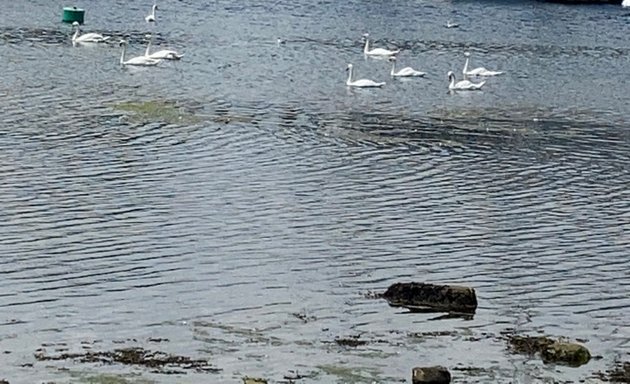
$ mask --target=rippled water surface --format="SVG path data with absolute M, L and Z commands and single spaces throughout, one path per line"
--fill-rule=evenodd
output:
M 290 369 L 309 375 L 302 383 L 407 382 L 413 366 L 439 364 L 454 369 L 454 382 L 529 383 L 546 376 L 562 380 L 586 379 L 630 354 L 630 154 L 630 45 L 630 13 L 618 6 L 568 6 L 530 1 L 256 1 L 162 1 L 154 28 L 143 21 L 152 3 L 108 0 L 75 4 L 87 9 L 85 29 L 113 36 L 109 45 L 72 47 L 70 26 L 60 23 L 61 5 L 57 2 L 0 0 L 0 306 L 0 375 L 12 383 L 89 382 L 96 373 L 118 375 L 127 382 L 238 383 L 243 376 L 261 376 L 278 383 Z M 413 281 L 470 285 L 477 290 L 479 307 L 473 319 L 438 319 L 439 314 L 409 314 L 365 295 L 385 290 L 392 282 Z M 150 369 L 69 361 L 38 362 L 33 355 L 110 349 L 135 346 L 210 360 L 220 373 L 155 373 Z M 505 330 L 581 340 L 599 358 L 580 368 L 545 366 L 536 359 L 506 353 Z M 184 60 L 148 69 L 120 69 L 118 39 L 128 37 L 130 54 L 142 54 L 149 30 L 156 31 L 156 45 L 185 52 Z M 452 69 L 459 77 L 467 49 L 473 64 L 507 72 L 488 80 L 483 92 L 448 94 L 446 72 Z M 374 46 L 403 48 L 397 63 L 427 72 L 425 79 L 390 80 L 388 61 L 363 58 L 361 36 L 368 31 Z M 345 85 L 347 63 L 353 63 L 358 76 L 387 81 L 381 90 L 349 90 Z M 132 113 L 120 106 L 156 104 L 171 112 Z M 334 339 L 358 336 L 368 344 L 354 348 L 340 347 Z M 459 28 L 444 28 L 447 21 L 458 22 Z

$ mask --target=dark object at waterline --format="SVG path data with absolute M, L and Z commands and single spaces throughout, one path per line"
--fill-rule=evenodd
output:
M 439 366 L 434 366 L 432 367 L 417 367 L 413 368 L 412 373 L 412 384 L 446 384 L 450 383 L 451 378 L 451 374 L 445 367 Z
M 532 356 L 539 353 L 544 363 L 558 364 L 576 367 L 588 363 L 591 358 L 591 354 L 585 346 L 576 343 L 559 341 L 545 336 L 520 336 L 514 335 L 509 337 L 510 350 L 515 353 L 526 354 Z
M 428 309 L 451 312 L 468 313 L 474 313 L 477 306 L 477 301 L 475 291 L 473 288 L 463 286 L 447 285 L 440 285 L 412 282 L 410 283 L 396 283 L 390 286 L 382 296 L 393 306 L 401 306 L 412 310 L 429 308 Z
M 570 4 L 615 4 L 620 5 L 622 2 L 622 0 L 544 0 L 542 1 L 555 3 Z
M 66 23 L 72 23 L 76 21 L 80 24 L 84 23 L 85 10 L 75 7 L 64 7 L 63 10 L 62 21 Z
M 589 362 L 591 355 L 588 349 L 582 345 L 576 343 L 572 343 L 556 341 L 541 352 L 541 357 L 544 363 L 553 363 L 576 367 L 580 366 Z

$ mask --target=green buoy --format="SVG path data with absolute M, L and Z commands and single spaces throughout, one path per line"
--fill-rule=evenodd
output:
M 84 18 L 85 10 L 75 7 L 63 7 L 63 14 L 62 21 L 66 23 L 70 23 L 77 22 L 80 24 L 84 24 Z

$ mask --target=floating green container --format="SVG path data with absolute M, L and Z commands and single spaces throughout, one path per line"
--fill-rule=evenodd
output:
M 63 7 L 63 14 L 62 21 L 68 23 L 78 22 L 79 24 L 83 24 L 84 20 L 85 10 L 75 7 Z

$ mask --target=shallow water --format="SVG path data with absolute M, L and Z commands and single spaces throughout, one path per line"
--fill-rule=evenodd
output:
M 454 370 L 454 382 L 535 382 L 545 378 L 583 380 L 630 354 L 630 288 L 629 56 L 630 13 L 617 6 L 566 6 L 531 1 L 409 1 L 400 3 L 330 2 L 160 2 L 156 43 L 185 52 L 184 60 L 148 69 L 120 69 L 118 39 L 128 37 L 130 53 L 142 54 L 148 26 L 142 20 L 152 4 L 111 1 L 76 3 L 87 9 L 85 30 L 113 35 L 113 45 L 72 47 L 70 27 L 59 23 L 61 7 L 46 1 L 12 2 L 0 0 L 0 113 L 0 352 L 0 375 L 12 383 L 87 382 L 98 373 L 122 375 L 130 381 L 239 383 L 245 374 L 280 381 L 290 368 L 311 375 L 304 383 L 408 381 L 413 366 L 439 364 L 452 368 L 481 368 L 473 373 Z M 436 319 L 440 314 L 407 314 L 365 294 L 382 291 L 396 281 L 468 284 L 476 289 L 480 305 L 473 320 Z M 34 353 L 43 346 L 48 353 L 137 346 L 208 359 L 222 372 L 164 375 L 140 368 L 35 360 Z M 506 354 L 505 330 L 578 339 L 603 358 L 577 369 L 542 365 L 538 359 Z M 489 80 L 483 92 L 448 94 L 446 71 L 461 73 L 464 49 L 472 52 L 472 63 L 507 72 Z M 363 59 L 361 34 L 369 32 L 375 46 L 402 47 L 398 63 L 428 72 L 426 79 L 390 80 L 388 61 Z M 153 116 L 135 117 L 116 107 L 120 102 L 168 102 L 195 119 L 169 121 Z M 382 90 L 348 90 L 344 68 L 352 61 L 359 76 L 389 82 Z M 356 348 L 339 347 L 335 338 L 357 336 L 370 343 Z M 459 23 L 459 29 L 442 27 L 449 20 Z M 436 336 L 417 337 L 426 332 L 442 332 Z

